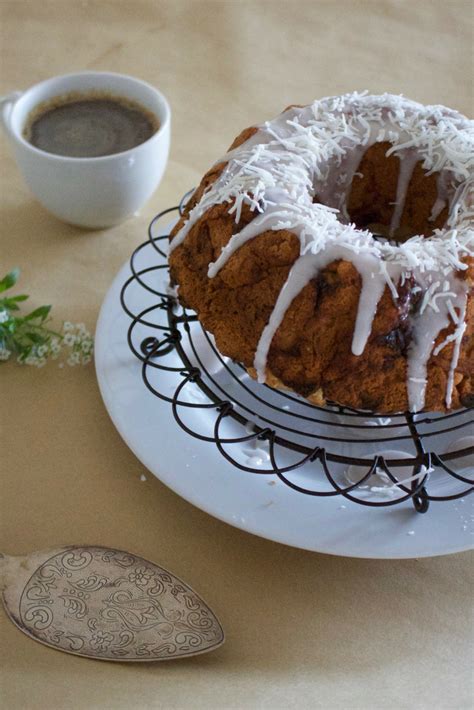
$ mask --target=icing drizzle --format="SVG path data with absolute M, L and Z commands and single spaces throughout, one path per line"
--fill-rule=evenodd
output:
M 393 237 L 400 224 L 404 208 L 409 185 L 415 166 L 419 159 L 417 152 L 412 149 L 404 158 L 400 163 L 395 204 L 391 220 L 389 232 L 390 237 Z
M 428 361 L 432 354 L 436 355 L 450 342 L 454 343 L 445 399 L 447 408 L 451 406 L 454 378 L 464 333 L 468 286 L 457 274 L 467 268 L 462 258 L 474 254 L 474 122 L 443 106 L 424 106 L 399 96 L 354 93 L 320 100 L 304 108 L 290 108 L 272 121 L 264 123 L 249 140 L 223 157 L 227 165 L 190 213 L 187 221 L 170 244 L 170 253 L 183 242 L 192 226 L 215 204 L 228 202 L 238 224 L 243 204 L 247 205 L 258 214 L 246 227 L 233 235 L 216 260 L 209 265 L 208 276 L 214 278 L 235 251 L 249 240 L 268 230 L 291 230 L 300 240 L 300 255 L 292 267 L 258 343 L 254 363 L 259 380 L 265 381 L 268 353 L 274 336 L 293 300 L 320 271 L 337 259 L 349 260 L 360 273 L 362 284 L 352 342 L 352 353 L 357 356 L 364 352 L 381 297 L 388 286 L 395 301 L 398 296 L 398 285 L 412 277 L 423 296 L 419 312 L 411 318 L 412 341 L 407 353 L 407 395 L 411 412 L 424 408 Z M 393 153 L 400 158 L 400 166 L 396 196 L 389 234 L 393 235 L 399 226 L 411 177 L 418 161 L 427 173 L 438 172 L 438 196 L 429 219 L 434 221 L 448 204 L 449 210 L 446 228 L 436 230 L 428 239 L 419 234 L 400 244 L 375 240 L 371 234 L 348 223 L 347 202 L 352 182 L 364 153 L 372 145 L 383 140 L 391 143 L 387 156 Z M 453 325 L 455 330 L 433 351 L 434 344 L 440 332 Z M 312 203 L 315 195 L 325 204 Z

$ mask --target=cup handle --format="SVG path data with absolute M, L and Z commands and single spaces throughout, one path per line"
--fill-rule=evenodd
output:
M 24 94 L 20 91 L 14 91 L 9 94 L 1 97 L 0 98 L 0 116 L 4 127 L 7 131 L 11 131 L 9 119 L 14 105 L 19 98 Z

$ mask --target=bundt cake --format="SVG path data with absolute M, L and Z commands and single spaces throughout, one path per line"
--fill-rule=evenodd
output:
M 225 156 L 210 169 L 192 196 L 171 235 L 169 262 L 172 284 L 177 285 L 180 303 L 196 312 L 204 328 L 213 334 L 220 352 L 243 364 L 258 381 L 294 391 L 320 406 L 328 402 L 379 413 L 442 411 L 473 405 L 474 301 L 471 294 L 474 275 L 474 122 L 444 106 L 425 106 L 399 96 L 354 93 L 319 100 L 306 107 L 291 106 L 275 119 L 242 131 Z

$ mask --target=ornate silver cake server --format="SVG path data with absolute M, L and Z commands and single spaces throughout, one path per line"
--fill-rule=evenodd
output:
M 64 652 L 97 659 L 119 661 L 154 661 L 191 656 L 215 649 L 224 642 L 224 632 L 216 616 L 207 605 L 188 585 L 166 570 L 142 558 L 123 551 L 96 546 L 69 546 L 33 553 L 24 557 L 12 557 L 0 554 L 0 585 L 3 591 L 3 603 L 8 616 L 19 629 L 35 640 Z

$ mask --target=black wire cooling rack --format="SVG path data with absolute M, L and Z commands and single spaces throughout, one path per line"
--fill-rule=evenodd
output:
M 250 474 L 275 476 L 292 489 L 302 494 L 319 497 L 337 496 L 365 506 L 380 507 L 397 505 L 411 499 L 416 511 L 426 513 L 431 501 L 449 501 L 464 497 L 474 489 L 472 457 L 472 409 L 462 409 L 445 415 L 433 414 L 374 415 L 329 403 L 326 407 L 316 406 L 294 394 L 257 384 L 239 364 L 230 361 L 219 353 L 210 334 L 203 330 L 195 314 L 180 305 L 168 283 L 167 247 L 169 235 L 158 232 L 162 220 L 182 213 L 188 192 L 178 206 L 160 212 L 150 224 L 147 240 L 134 251 L 130 261 L 131 275 L 121 289 L 121 305 L 131 321 L 127 336 L 130 349 L 141 364 L 141 375 L 148 392 L 169 403 L 175 422 L 190 436 L 209 443 L 233 466 Z M 135 288 L 140 292 L 138 300 L 132 293 Z M 130 304 L 133 300 L 141 302 L 138 308 Z

